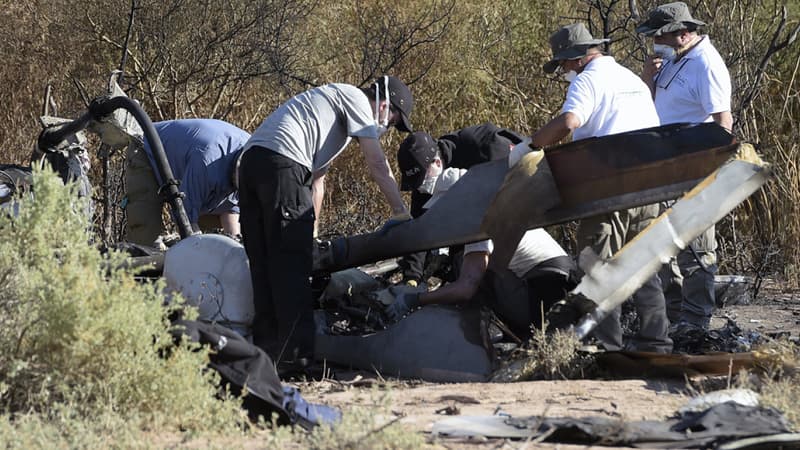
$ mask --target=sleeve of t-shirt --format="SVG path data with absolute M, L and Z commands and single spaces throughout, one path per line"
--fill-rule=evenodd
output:
M 731 84 L 729 72 L 720 60 L 721 67 L 714 68 L 713 65 L 705 67 L 700 76 L 696 77 L 698 81 L 697 89 L 699 94 L 699 98 L 705 113 L 710 114 L 722 112 L 731 110 Z
M 347 129 L 347 135 L 351 137 L 363 137 L 376 139 L 379 137 L 377 128 L 370 103 L 366 96 L 360 89 L 353 87 L 349 87 L 342 91 L 341 104 L 344 112 Z
M 593 91 L 591 84 L 588 78 L 579 76 L 571 83 L 567 93 L 566 99 L 562 109 L 562 113 L 572 113 L 579 119 L 581 126 L 587 122 L 595 110 L 595 105 Z
M 191 223 L 197 223 L 203 204 L 204 199 L 208 196 L 208 187 L 209 185 L 207 168 L 201 152 L 194 151 L 187 164 L 183 177 L 181 181 L 180 189 L 185 195 L 184 203 L 187 215 Z
M 491 254 L 493 250 L 493 242 L 490 240 L 486 240 L 464 245 L 464 255 L 472 253 L 481 252 Z
M 228 213 L 239 214 L 240 210 L 238 206 L 238 197 L 235 192 L 227 197 L 218 205 L 208 212 L 208 214 L 215 215 L 219 215 L 223 213 Z

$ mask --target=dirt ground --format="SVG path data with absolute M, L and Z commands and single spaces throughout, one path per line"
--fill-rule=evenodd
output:
M 547 448 L 574 449 L 591 447 L 503 440 L 435 438 L 430 434 L 433 424 L 450 414 L 473 415 L 491 415 L 501 411 L 517 417 L 535 415 L 552 417 L 565 416 L 573 417 L 602 416 L 627 420 L 659 420 L 667 418 L 689 399 L 694 388 L 688 386 L 686 380 L 648 380 L 644 379 L 539 381 L 505 384 L 495 383 L 440 384 L 419 382 L 387 381 L 375 375 L 341 373 L 337 381 L 329 380 L 299 385 L 304 395 L 309 401 L 338 406 L 346 413 L 349 407 L 356 405 L 371 407 L 375 395 L 374 388 L 389 389 L 391 413 L 399 420 L 399 424 L 411 432 L 423 433 L 431 443 L 446 448 Z M 724 325 L 726 317 L 735 320 L 742 329 L 767 334 L 784 333 L 797 338 L 800 320 L 800 294 L 796 292 L 783 292 L 779 287 L 763 288 L 753 304 L 727 306 L 717 311 L 712 322 L 712 329 Z

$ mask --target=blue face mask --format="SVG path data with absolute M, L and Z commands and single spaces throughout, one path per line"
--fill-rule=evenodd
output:
M 567 72 L 562 74 L 562 78 L 566 81 L 571 83 L 577 76 L 577 72 L 573 70 L 571 70 Z

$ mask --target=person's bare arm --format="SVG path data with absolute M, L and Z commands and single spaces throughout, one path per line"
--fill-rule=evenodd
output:
M 721 112 L 712 114 L 712 117 L 715 122 L 730 132 L 732 129 L 733 120 L 732 115 L 730 111 L 725 111 Z
M 419 299 L 421 306 L 433 304 L 452 304 L 464 302 L 472 298 L 476 293 L 488 266 L 489 256 L 489 252 L 473 252 L 465 255 L 463 260 L 459 278 L 454 282 L 447 284 L 436 290 L 420 294 Z
M 576 115 L 570 112 L 565 112 L 553 119 L 538 130 L 531 136 L 532 141 L 531 144 L 534 147 L 545 147 L 557 143 L 567 136 L 573 130 L 581 126 L 580 121 Z
M 235 236 L 241 234 L 239 219 L 239 214 L 231 212 L 224 212 L 219 215 L 220 225 L 224 232 L 231 235 Z
M 392 215 L 409 214 L 389 164 L 377 139 L 367 138 L 358 138 L 360 148 L 365 158 L 371 176 L 385 197 L 392 211 Z
M 312 185 L 312 202 L 315 214 L 314 229 L 314 236 L 318 236 L 318 224 L 321 217 L 321 213 L 325 190 L 325 176 L 327 172 L 327 168 L 313 174 Z

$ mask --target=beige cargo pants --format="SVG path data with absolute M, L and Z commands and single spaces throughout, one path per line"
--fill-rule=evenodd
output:
M 672 341 L 668 335 L 669 323 L 667 317 L 665 300 L 658 274 L 654 274 L 632 297 L 638 317 L 639 330 L 627 345 L 623 345 L 623 332 L 620 322 L 621 308 L 618 308 L 599 324 L 593 335 L 608 350 L 619 350 L 625 348 L 638 351 L 668 353 L 672 352 Z M 600 258 L 609 258 L 650 224 L 659 214 L 659 204 L 653 204 L 589 218 L 581 221 L 578 230 L 577 237 L 579 248 L 591 247 Z
M 127 241 L 143 245 L 151 246 L 163 230 L 162 219 L 162 203 L 158 196 L 158 183 L 143 147 L 139 145 L 130 144 L 127 150 L 127 164 L 125 178 L 128 202 L 125 208 L 127 218 L 126 237 Z

